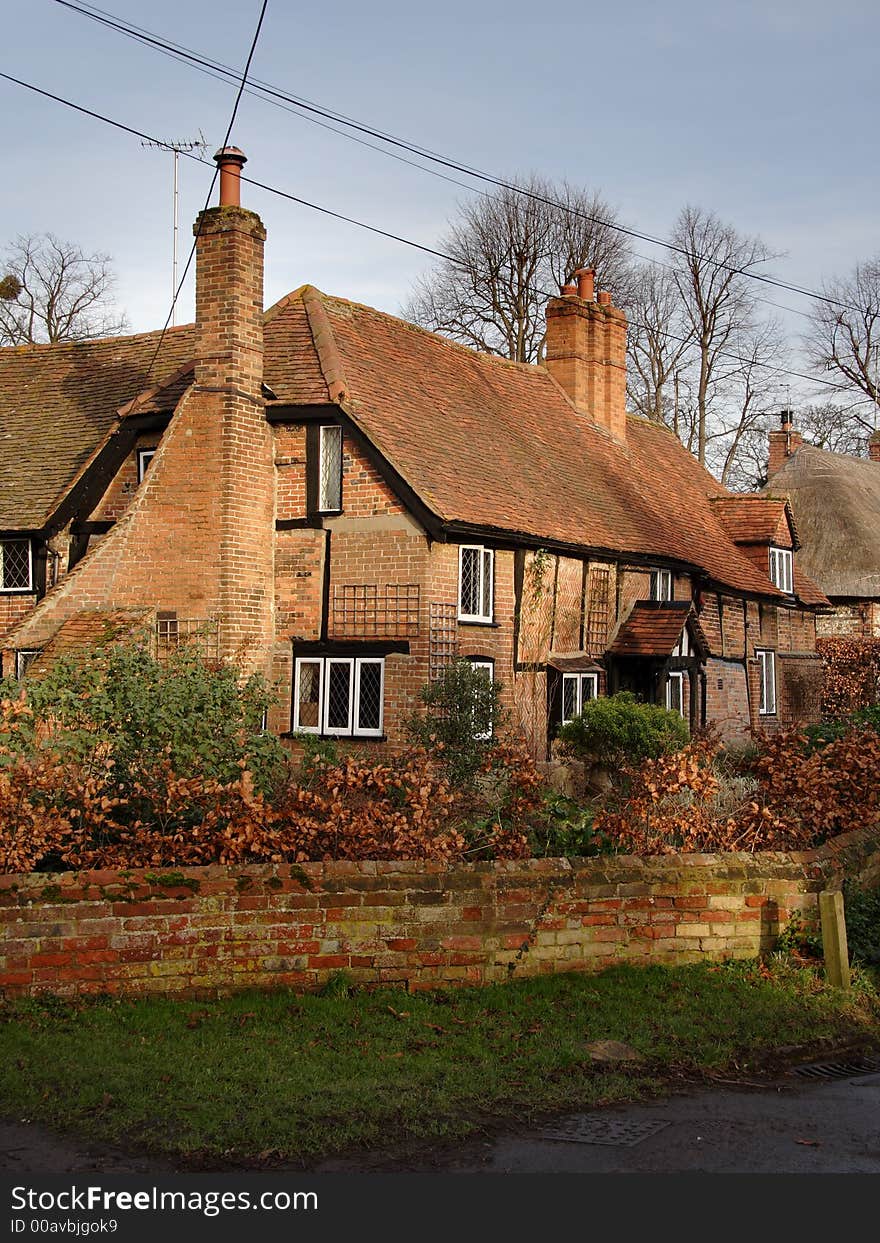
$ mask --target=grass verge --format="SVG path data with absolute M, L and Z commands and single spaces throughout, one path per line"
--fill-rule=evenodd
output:
M 351 990 L 340 977 L 318 995 L 254 993 L 201 1003 L 168 999 L 63 1001 L 49 997 L 0 1003 L 0 1114 L 40 1121 L 102 1141 L 139 1147 L 191 1161 L 221 1158 L 237 1163 L 272 1159 L 307 1162 L 360 1145 L 379 1148 L 460 1138 L 488 1125 L 529 1120 L 549 1111 L 574 1109 L 657 1094 L 680 1076 L 755 1074 L 790 1046 L 818 1048 L 858 1041 L 871 1046 L 880 1042 L 880 998 L 873 984 L 861 976 L 849 995 L 824 987 L 819 972 L 778 956 L 770 961 L 677 968 L 614 968 L 597 975 L 572 974 L 437 994 Z M 642 1055 L 644 1062 L 609 1065 L 592 1062 L 586 1044 L 599 1039 L 623 1040 Z

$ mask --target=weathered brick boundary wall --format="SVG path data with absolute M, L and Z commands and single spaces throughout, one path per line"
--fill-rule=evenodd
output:
M 617 962 L 680 964 L 706 958 L 750 957 L 770 948 L 793 911 L 815 911 L 817 892 L 849 874 L 871 882 L 880 879 L 880 834 L 861 831 L 811 852 L 538 860 L 449 866 L 418 862 L 313 863 L 304 865 L 210 866 L 156 874 L 147 870 L 0 876 L 0 987 L 9 995 L 98 993 L 201 995 L 244 988 L 316 988 L 334 971 L 346 970 L 356 982 L 405 984 L 410 989 L 495 981 L 550 972 L 601 969 Z

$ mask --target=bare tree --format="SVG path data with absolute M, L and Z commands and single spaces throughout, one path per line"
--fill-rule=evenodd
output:
M 731 347 L 738 360 L 726 377 L 726 398 L 713 421 L 713 428 L 708 437 L 711 463 L 723 486 L 748 490 L 757 485 L 747 449 L 747 442 L 751 432 L 760 428 L 763 440 L 763 418 L 779 386 L 777 368 L 784 362 L 786 346 L 781 324 L 778 320 L 771 318 L 751 323 L 740 329 L 732 339 Z
M 729 367 L 729 353 L 738 334 L 751 324 L 755 299 L 744 275 L 773 256 L 760 239 L 742 235 L 711 212 L 687 205 L 678 216 L 671 239 L 677 250 L 675 261 L 676 280 L 694 338 L 698 372 L 696 384 L 697 430 L 696 456 L 705 465 L 709 433 L 710 399 L 720 373 Z
M 628 398 L 637 412 L 656 422 L 664 422 L 680 433 L 680 386 L 687 353 L 693 343 L 693 333 L 674 274 L 670 268 L 653 262 L 636 268 L 631 279 L 628 303 Z
M 109 256 L 99 253 L 87 255 L 75 244 L 61 241 L 52 234 L 21 236 L 7 249 L 3 264 L 5 273 L 0 283 L 0 345 L 15 345 L 95 338 L 125 332 L 128 321 L 111 305 L 115 278 L 111 270 Z
M 595 267 L 600 286 L 613 290 L 617 302 L 625 303 L 629 287 L 629 249 L 625 235 L 614 230 L 614 212 L 597 193 L 532 176 L 517 183 L 525 193 L 505 189 L 460 205 L 460 216 L 439 245 L 449 258 L 441 261 L 435 271 L 419 279 L 402 313 L 412 321 L 480 350 L 523 362 L 539 362 L 543 358 L 546 301 L 581 266 Z
M 834 371 L 853 390 L 868 400 L 860 407 L 851 407 L 851 419 L 868 434 L 876 426 L 880 404 L 880 254 L 872 259 L 856 266 L 850 276 L 826 282 L 822 290 L 831 301 L 814 303 L 811 312 L 811 325 L 804 341 L 812 364 L 820 372 Z

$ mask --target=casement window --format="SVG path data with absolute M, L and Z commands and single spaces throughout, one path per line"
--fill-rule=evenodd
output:
M 295 667 L 293 731 L 341 737 L 381 737 L 383 730 L 384 657 L 343 657 L 298 657 Z
M 31 542 L 25 539 L 0 539 L 0 591 L 7 592 L 29 591 L 33 589 L 33 562 Z
M 776 699 L 776 685 L 775 654 L 774 650 L 756 650 L 756 654 L 760 667 L 760 686 L 759 715 L 775 715 L 777 710 Z
M 474 720 L 474 739 L 479 740 L 487 740 L 493 736 L 494 722 L 490 719 L 483 719 L 482 715 L 477 711 L 477 707 L 475 703 Z M 493 661 L 477 658 L 469 658 L 472 670 L 481 674 L 490 682 L 494 682 L 494 665 Z
M 137 478 L 139 485 L 143 480 L 147 470 L 151 462 L 157 451 L 154 447 L 147 449 L 140 449 L 137 453 Z
M 671 671 L 667 676 L 666 685 L 666 708 L 677 713 L 686 718 L 689 714 L 689 679 L 685 671 Z
M 343 464 L 342 441 L 342 427 L 335 425 L 320 426 L 319 433 L 318 497 L 318 510 L 325 512 L 339 512 L 342 508 L 342 468 Z
M 590 700 L 596 698 L 598 694 L 598 675 L 594 673 L 562 674 L 561 723 L 565 724 L 581 713 L 585 704 Z
M 673 597 L 673 580 L 671 570 L 659 569 L 651 569 L 650 582 L 650 599 L 656 601 L 671 601 Z
M 769 569 L 771 582 L 781 590 L 789 594 L 793 593 L 793 558 L 791 549 L 771 547 L 769 551 Z
M 459 596 L 458 617 L 459 621 L 491 622 L 493 618 L 494 568 L 494 550 L 479 546 L 461 546 L 459 550 Z
M 16 679 L 21 680 L 24 678 L 28 668 L 35 658 L 40 655 L 40 649 L 19 649 L 15 651 L 15 675 Z

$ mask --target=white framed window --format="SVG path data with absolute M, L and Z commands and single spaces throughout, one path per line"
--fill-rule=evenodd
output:
M 337 425 L 324 425 L 319 428 L 318 504 L 318 510 L 333 512 L 342 510 L 342 467 L 343 463 L 342 444 L 342 428 Z
M 789 594 L 793 593 L 793 558 L 791 550 L 771 546 L 769 552 L 769 569 L 771 582 L 781 590 Z
M 478 720 L 475 705 L 474 736 L 475 740 L 486 740 L 492 737 L 495 724 L 490 720 Z M 493 661 L 477 658 L 470 658 L 470 663 L 473 671 L 482 674 L 490 682 L 494 682 L 494 665 Z
M 33 587 L 33 562 L 31 541 L 26 539 L 2 539 L 0 543 L 0 591 L 7 592 L 30 591 Z
M 760 665 L 760 686 L 759 715 L 775 715 L 777 710 L 776 697 L 775 651 L 757 649 L 755 653 Z
M 24 678 L 28 668 L 35 658 L 40 655 L 40 649 L 19 649 L 15 651 L 15 676 L 19 681 Z
M 341 737 L 381 737 L 383 732 L 384 702 L 384 657 L 342 657 L 298 657 L 295 663 L 293 731 Z
M 561 723 L 565 724 L 581 713 L 585 704 L 598 696 L 598 675 L 594 673 L 562 674 Z
M 673 597 L 673 578 L 670 570 L 656 568 L 651 570 L 650 581 L 650 599 L 656 601 L 671 601 Z
M 668 673 L 666 683 L 666 709 L 679 713 L 683 717 L 687 717 L 689 713 L 689 679 L 685 671 L 678 670 Z
M 459 596 L 458 619 L 462 621 L 492 622 L 493 618 L 494 596 L 494 550 L 481 546 L 459 546 Z
M 139 485 L 143 480 L 147 470 L 151 462 L 157 451 L 155 447 L 146 449 L 139 449 L 137 453 L 137 478 Z

